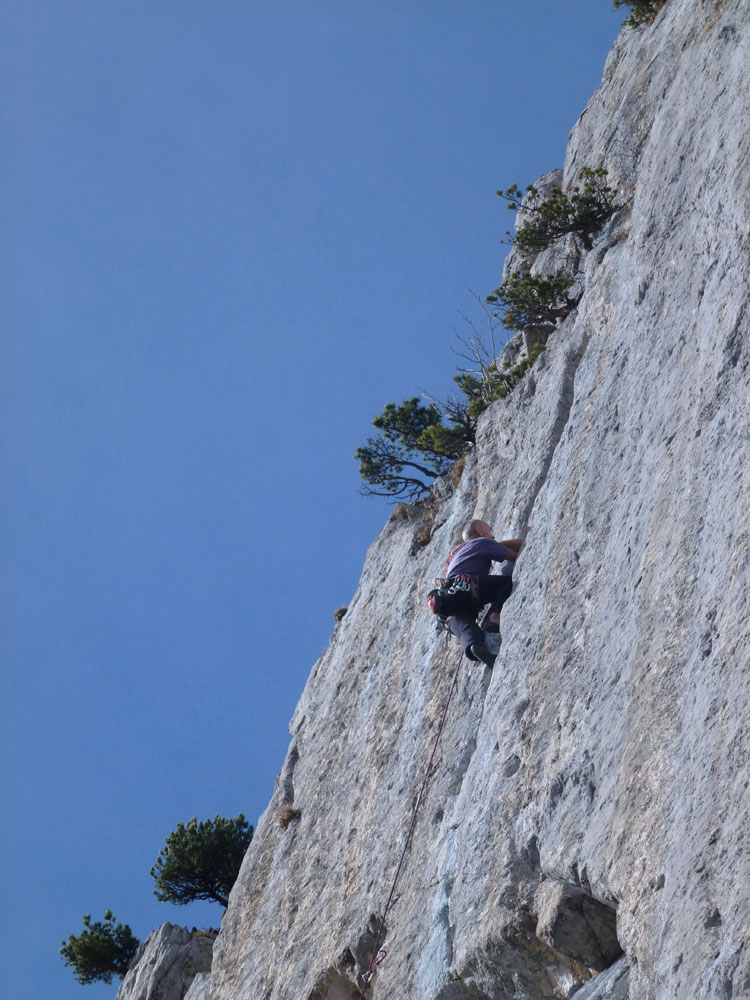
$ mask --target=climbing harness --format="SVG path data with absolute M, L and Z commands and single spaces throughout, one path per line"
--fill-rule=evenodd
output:
M 367 972 L 363 976 L 363 984 L 358 1000 L 364 1000 L 366 990 L 379 965 L 384 961 L 388 951 L 380 948 L 387 915 L 392 906 L 398 882 L 416 825 L 417 816 L 425 794 L 428 782 L 442 764 L 442 757 L 434 762 L 452 698 L 456 689 L 458 676 L 463 658 L 462 654 L 454 671 L 448 696 L 444 708 L 430 757 L 412 814 L 411 821 L 387 902 L 383 912 Z
M 445 580 L 437 580 L 438 587 L 430 591 L 427 597 L 427 602 L 431 612 L 436 615 L 446 617 L 459 613 L 470 612 L 478 605 L 478 586 L 476 578 L 466 574 L 462 574 Z

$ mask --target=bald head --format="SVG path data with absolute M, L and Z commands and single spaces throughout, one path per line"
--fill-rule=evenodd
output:
M 482 537 L 491 539 L 494 537 L 490 525 L 484 521 L 477 518 L 466 523 L 462 532 L 462 536 L 465 541 Z

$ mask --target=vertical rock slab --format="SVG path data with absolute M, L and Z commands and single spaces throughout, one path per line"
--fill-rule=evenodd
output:
M 748 784 L 750 780 L 747 690 L 750 475 L 749 177 L 750 143 L 746 124 L 750 119 L 748 6 L 738 3 L 688 4 L 670 0 L 654 26 L 634 41 L 622 36 L 605 73 L 605 83 L 575 129 L 566 167 L 595 164 L 614 147 L 619 127 L 640 135 L 632 199 L 585 260 L 585 291 L 575 318 L 551 340 L 546 365 L 579 330 L 588 334 L 565 427 L 530 515 L 527 545 L 518 563 L 514 596 L 504 610 L 503 687 L 491 685 L 474 756 L 456 812 L 471 818 L 467 841 L 486 845 L 480 864 L 469 851 L 457 862 L 476 884 L 454 901 L 459 964 L 471 968 L 477 926 L 493 926 L 502 870 L 485 859 L 499 857 L 512 835 L 517 853 L 535 847 L 542 875 L 616 907 L 619 943 L 635 961 L 629 988 L 632 998 L 728 997 L 748 994 Z M 478 478 L 503 511 L 504 480 L 494 474 L 497 453 L 480 450 Z M 498 414 L 486 416 L 486 443 L 492 445 Z M 480 767 L 480 751 L 498 755 L 496 767 Z M 493 802 L 492 816 L 471 808 L 471 801 Z M 646 73 L 629 86 L 625 69 Z M 543 367 L 536 373 L 536 393 L 547 378 Z M 504 772 L 509 760 L 518 761 L 512 776 Z M 613 142 L 599 142 L 609 126 Z
M 166 923 L 151 933 L 138 949 L 128 972 L 116 994 L 116 1000 L 183 1000 L 196 975 L 210 971 L 213 944 L 216 935 L 210 932 L 196 931 Z
M 576 992 L 576 1000 L 629 1000 L 629 975 L 630 971 L 627 958 L 623 957 L 607 970 Z

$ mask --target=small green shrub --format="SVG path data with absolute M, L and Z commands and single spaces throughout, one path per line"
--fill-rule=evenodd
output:
M 516 272 L 486 297 L 490 305 L 503 307 L 502 322 L 507 329 L 521 331 L 529 327 L 555 328 L 558 320 L 564 318 L 576 304 L 567 294 L 573 283 L 573 278 L 567 275 L 563 269 L 559 269 L 554 273 L 542 276 L 533 276 L 529 273 Z
M 453 377 L 469 400 L 468 408 L 471 415 L 475 420 L 493 401 L 506 397 L 524 377 L 545 349 L 547 344 L 539 342 L 533 347 L 528 357 L 524 359 L 514 366 L 510 366 L 500 369 L 494 364 L 484 366 L 479 374 L 464 373 Z
M 101 980 L 110 985 L 114 976 L 124 978 L 130 963 L 139 945 L 139 941 L 133 935 L 128 925 L 116 924 L 112 912 L 108 909 L 104 915 L 104 921 L 92 923 L 90 915 L 84 915 L 83 920 L 84 929 L 79 936 L 70 935 L 67 942 L 63 941 L 60 950 L 65 966 L 72 967 L 75 978 L 83 985 Z
M 531 350 L 528 356 L 508 371 L 507 376 L 508 385 L 505 391 L 501 391 L 498 398 L 502 398 L 510 392 L 525 376 L 541 355 L 546 349 L 546 343 L 538 342 Z
M 627 27 L 636 28 L 652 23 L 659 11 L 665 4 L 667 0 L 613 0 L 613 5 L 615 8 L 626 7 L 631 8 L 630 16 L 623 22 Z
M 538 191 L 532 184 L 527 187 L 527 193 L 535 197 L 534 204 L 527 206 L 523 204 L 524 195 L 516 185 L 512 185 L 504 191 L 498 191 L 497 195 L 505 199 L 509 209 L 528 213 L 529 221 L 512 236 L 512 242 L 522 253 L 537 253 L 547 248 L 560 236 L 571 233 L 579 236 L 587 249 L 591 249 L 593 236 L 619 206 L 615 201 L 615 190 L 606 183 L 607 171 L 602 167 L 594 169 L 582 167 L 579 171 L 575 182 L 564 191 L 561 187 L 554 187 L 543 201 L 538 201 Z
M 454 380 L 464 394 L 468 402 L 468 412 L 475 419 L 496 399 L 500 398 L 500 389 L 505 386 L 505 376 L 494 363 L 482 367 L 481 372 L 463 372 L 454 376 Z

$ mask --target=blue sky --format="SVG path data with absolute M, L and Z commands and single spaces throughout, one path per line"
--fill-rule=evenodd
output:
M 525 184 L 562 162 L 567 134 L 595 86 L 622 17 L 604 0 L 414 2 L 230 2 L 6 0 L 2 5 L 2 66 L 3 536 L 3 871 L 0 981 L 15 1000 L 106 1000 L 116 986 L 79 986 L 56 954 L 61 940 L 109 907 L 142 938 L 163 920 L 202 926 L 218 923 L 219 906 L 172 907 L 155 901 L 149 872 L 168 833 L 182 820 L 242 812 L 254 823 L 267 802 L 288 742 L 287 723 L 312 665 L 331 636 L 333 610 L 353 595 L 367 548 L 388 515 L 387 503 L 360 497 L 354 453 L 383 404 L 427 389 L 444 396 L 456 366 L 453 331 L 473 306 L 467 288 L 483 295 L 498 283 L 510 215 L 493 192 L 514 182 Z

